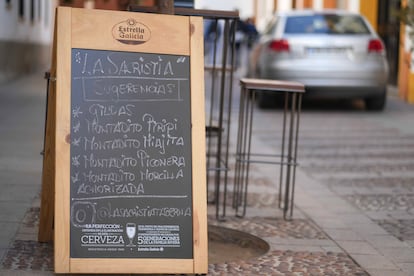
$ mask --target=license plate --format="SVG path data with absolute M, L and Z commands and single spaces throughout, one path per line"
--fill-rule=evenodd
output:
M 341 54 L 346 53 L 349 48 L 343 47 L 307 47 L 306 49 L 306 53 L 309 54 Z

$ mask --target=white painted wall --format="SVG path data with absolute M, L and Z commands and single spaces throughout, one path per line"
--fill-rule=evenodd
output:
M 40 44 L 50 44 L 52 40 L 52 33 L 54 21 L 54 7 L 56 6 L 55 1 L 45 0 L 34 1 L 35 5 L 34 10 L 34 19 L 32 23 L 30 16 L 30 0 L 24 0 L 24 16 L 20 19 L 19 12 L 19 1 L 15 0 L 12 0 L 8 6 L 4 1 L 0 1 L 0 40 Z
M 288 11 L 292 9 L 292 0 L 286 0 L 282 1 L 278 1 L 277 4 L 277 11 L 279 12 Z
M 274 1 L 272 0 L 258 0 L 257 13 L 256 22 L 256 26 L 259 31 L 263 31 L 267 24 L 267 23 L 272 17 L 274 13 L 275 8 L 274 7 Z
M 322 10 L 323 8 L 323 4 L 324 4 L 323 0 L 314 0 L 313 3 L 313 8 L 317 10 Z
M 196 9 L 226 10 L 230 11 L 238 9 L 241 20 L 246 18 L 255 16 L 254 12 L 255 10 L 254 6 L 255 0 L 195 0 L 194 5 Z M 259 30 L 262 29 L 273 14 L 274 7 L 273 6 L 274 0 L 257 0 L 257 10 L 256 25 Z M 283 0 L 278 2 L 282 9 L 287 9 L 291 3 L 292 0 Z
M 348 0 L 348 10 L 352 12 L 359 13 L 360 11 L 360 0 Z

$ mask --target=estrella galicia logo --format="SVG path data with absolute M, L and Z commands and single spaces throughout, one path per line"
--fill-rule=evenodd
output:
M 130 44 L 135 45 L 144 43 L 149 40 L 151 36 L 151 32 L 149 28 L 145 25 L 139 22 L 134 19 L 128 19 L 125 21 L 123 21 L 115 25 L 112 30 L 112 34 L 115 39 L 120 42 L 126 44 Z

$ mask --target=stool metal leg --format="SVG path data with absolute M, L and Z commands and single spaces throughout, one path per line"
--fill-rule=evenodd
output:
M 294 116 L 296 121 L 294 143 L 294 147 L 292 155 L 292 163 L 293 167 L 292 178 L 292 186 L 290 200 L 290 207 L 289 218 L 290 220 L 293 216 L 294 193 L 295 189 L 296 177 L 297 155 L 298 142 L 299 132 L 299 128 L 300 118 L 302 99 L 302 95 L 300 94 L 296 97 L 298 97 L 295 115 Z M 286 215 L 285 218 L 286 220 Z
M 293 207 L 296 172 L 297 158 L 297 149 L 299 129 L 299 122 L 301 107 L 302 95 L 297 93 L 285 92 L 283 118 L 281 147 L 280 164 L 279 189 L 279 207 L 283 212 L 284 220 L 293 217 Z
M 246 196 L 245 189 L 248 180 L 247 176 L 248 166 L 249 155 L 248 151 L 249 139 L 249 129 L 251 113 L 251 101 L 249 97 L 249 90 L 242 86 L 242 92 L 240 96 L 239 122 L 237 150 L 237 158 L 235 174 L 235 182 L 233 202 L 233 206 L 236 211 L 236 216 L 242 216 L 239 213 L 239 207 L 245 205 L 245 200 Z
M 222 212 L 225 217 L 225 208 L 227 201 L 228 176 L 229 170 L 229 163 L 228 158 L 229 160 L 230 138 L 230 133 L 232 108 L 233 92 L 233 82 L 235 63 L 235 43 L 231 43 L 231 51 L 230 62 L 232 70 L 230 72 L 229 84 L 228 105 L 227 112 L 228 110 L 227 117 L 227 141 L 226 145 L 225 166 L 226 170 L 225 171 L 225 182 L 224 184 L 225 188 L 223 206 L 224 211 Z M 233 30 L 231 34 L 231 41 L 235 41 L 235 33 L 236 28 L 237 20 L 233 20 L 231 23 L 230 29 Z
M 242 161 L 242 182 L 240 186 L 240 190 L 239 201 L 236 207 L 236 216 L 240 217 L 244 217 L 246 213 L 247 203 L 248 186 L 250 166 L 251 150 L 251 142 L 253 123 L 253 114 L 255 102 L 255 95 L 254 91 L 250 96 L 250 90 L 246 89 L 244 92 L 246 112 L 245 115 L 245 124 L 243 138 L 244 142 L 243 147 L 243 155 L 244 157 Z M 241 213 L 239 213 L 239 206 L 243 207 Z
M 214 112 L 215 94 L 215 87 L 217 70 L 216 66 L 217 46 L 218 40 L 218 36 L 216 36 L 214 40 L 213 53 L 213 62 L 212 66 L 213 66 L 211 74 L 211 81 L 210 104 L 209 117 L 209 121 L 208 125 L 212 128 L 208 134 L 209 136 L 207 148 L 207 170 L 208 168 L 207 175 L 207 193 L 208 195 L 209 179 L 209 171 L 211 170 L 210 159 L 212 155 L 211 149 L 212 145 L 212 138 L 214 130 L 213 127 L 213 116 Z M 218 26 L 218 21 L 219 20 L 215 19 L 215 23 L 216 27 L 215 31 L 217 34 Z M 216 190 L 214 190 L 214 197 L 211 201 L 210 203 L 213 203 L 216 199 Z
M 233 202 L 232 204 L 233 208 L 237 207 L 240 201 L 240 189 L 242 178 L 242 170 L 243 172 L 242 165 L 243 165 L 242 160 L 244 160 L 243 150 L 243 146 L 244 142 L 243 135 L 245 127 L 244 120 L 245 122 L 245 114 L 246 90 L 243 86 L 241 89 L 239 109 L 238 128 L 237 136 L 236 153 L 236 160 L 235 169 L 233 198 Z
M 286 128 L 287 112 L 288 108 L 289 94 L 288 92 L 284 92 L 284 105 L 283 114 L 282 135 L 281 149 L 280 160 L 280 166 L 279 187 L 279 208 L 283 209 L 283 205 L 284 203 L 283 199 L 284 185 L 283 178 L 284 172 L 285 166 L 284 168 L 285 162 L 285 146 Z
M 293 151 L 293 134 L 295 124 L 294 123 L 295 119 L 296 101 L 296 94 L 292 94 L 292 98 L 290 110 L 289 133 L 288 144 L 287 161 L 286 165 L 287 169 L 286 174 L 285 193 L 283 213 L 285 220 L 287 217 L 287 213 L 289 209 L 293 207 L 291 200 L 290 202 L 291 196 L 290 186 L 292 178 L 291 175 L 292 171 Z
M 247 104 L 246 102 L 247 113 L 246 120 L 247 118 L 246 125 L 245 140 L 246 140 L 245 144 L 246 148 L 245 160 L 243 162 L 245 165 L 245 170 L 244 179 L 242 187 L 242 205 L 243 209 L 241 214 L 238 214 L 238 210 L 236 208 L 236 215 L 239 217 L 243 217 L 246 215 L 247 199 L 247 194 L 249 183 L 250 162 L 251 154 L 252 141 L 253 123 L 253 111 L 255 103 L 256 93 L 253 92 L 250 100 L 250 90 L 246 90 Z

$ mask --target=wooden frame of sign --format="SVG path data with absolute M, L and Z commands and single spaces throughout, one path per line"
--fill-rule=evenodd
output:
M 49 134 L 54 146 L 51 150 L 54 187 L 45 187 L 45 173 L 42 188 L 55 193 L 54 218 L 55 273 L 189 273 L 204 274 L 208 271 L 205 141 L 203 53 L 203 18 L 182 16 L 82 9 L 58 7 L 56 19 L 51 77 L 57 78 L 53 88 L 52 117 L 49 123 Z

